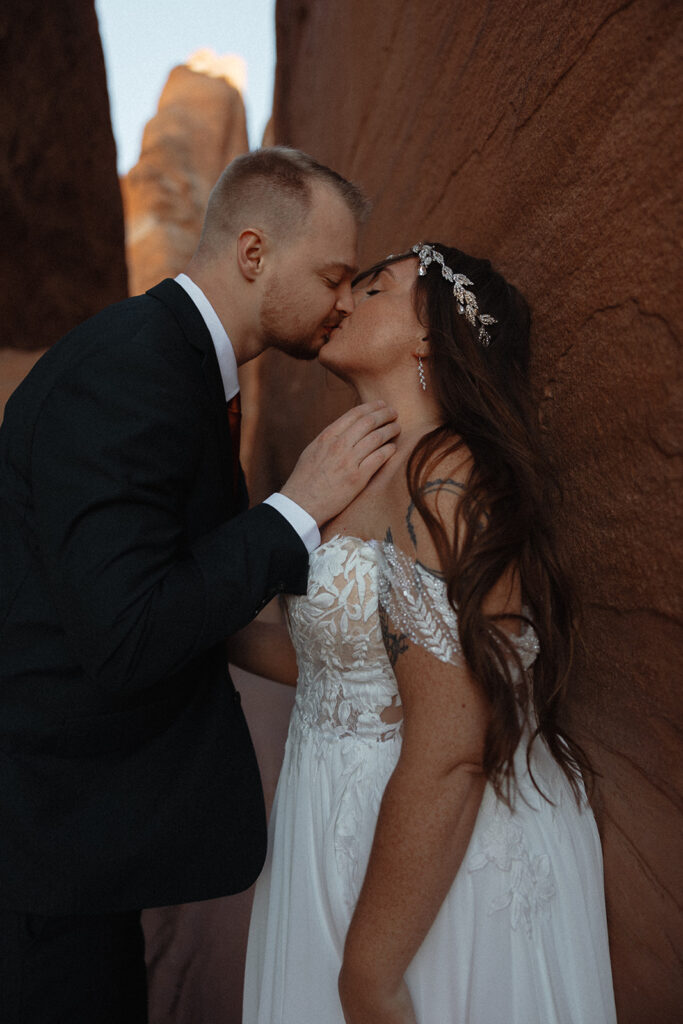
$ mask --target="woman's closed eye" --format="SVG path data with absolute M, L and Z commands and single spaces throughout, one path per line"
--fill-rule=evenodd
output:
M 366 290 L 365 294 L 368 296 L 377 295 L 381 291 L 378 289 L 369 289 L 371 290 Z

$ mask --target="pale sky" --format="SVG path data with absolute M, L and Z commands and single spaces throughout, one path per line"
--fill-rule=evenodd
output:
M 119 0 L 95 0 L 105 58 L 113 129 L 117 145 L 119 173 L 124 174 L 137 162 L 144 126 L 155 113 L 161 92 L 172 68 L 183 63 L 196 50 L 209 47 L 221 55 L 229 53 L 241 55 L 247 62 L 245 101 L 250 147 L 258 147 L 271 112 L 275 59 L 275 0 Z

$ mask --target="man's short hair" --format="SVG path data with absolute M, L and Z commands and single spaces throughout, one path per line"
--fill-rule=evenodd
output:
M 216 249 L 227 240 L 234 237 L 247 225 L 262 226 L 277 238 L 294 235 L 303 226 L 312 207 L 312 183 L 318 181 L 334 189 L 345 202 L 358 223 L 363 223 L 369 213 L 369 203 L 358 187 L 302 151 L 282 146 L 261 148 L 235 158 L 224 170 L 210 194 L 199 248 Z

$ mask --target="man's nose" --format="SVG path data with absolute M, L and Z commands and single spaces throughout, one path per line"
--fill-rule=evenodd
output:
M 350 282 L 348 282 L 340 287 L 335 305 L 335 308 L 345 316 L 347 316 L 352 313 L 355 307 L 355 302 Z

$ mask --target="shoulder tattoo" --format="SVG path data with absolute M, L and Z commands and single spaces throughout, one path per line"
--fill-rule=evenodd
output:
M 429 481 L 422 486 L 421 493 L 425 495 L 434 494 L 440 492 L 462 495 L 466 489 L 466 485 L 449 477 L 448 479 L 437 479 Z M 411 500 L 406 513 L 405 520 L 407 529 L 415 550 L 417 552 L 418 544 L 417 535 L 413 523 L 413 517 L 415 510 L 415 505 Z M 443 573 L 435 567 L 426 565 L 418 559 L 417 561 L 420 566 L 432 575 L 438 578 L 443 578 Z
M 427 495 L 442 492 L 461 495 L 465 492 L 466 488 L 465 484 L 449 478 L 447 479 L 438 479 L 427 481 L 420 489 L 423 495 Z M 405 519 L 406 524 L 412 543 L 417 551 L 417 538 L 413 523 L 413 515 L 415 511 L 415 504 L 411 501 L 408 507 Z
M 388 615 L 381 603 L 378 609 L 382 634 L 385 646 L 390 663 L 393 669 L 395 667 L 400 655 L 409 649 L 408 635 L 398 631 L 394 632 L 392 630 Z

